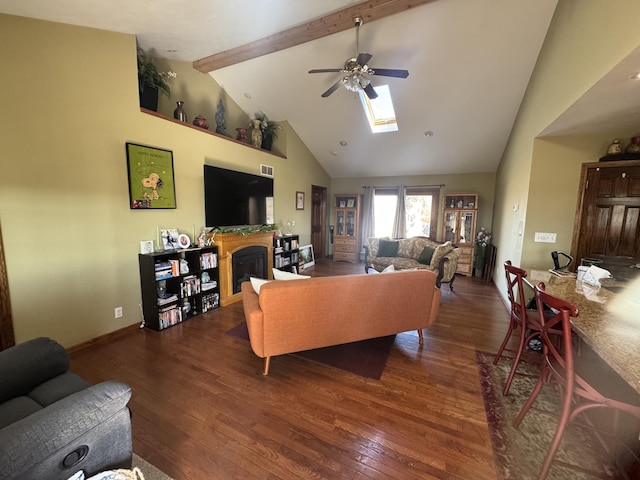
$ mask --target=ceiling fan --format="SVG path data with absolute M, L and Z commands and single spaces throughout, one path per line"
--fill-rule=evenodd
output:
M 349 90 L 355 92 L 364 91 L 369 99 L 374 99 L 378 96 L 370 82 L 369 76 L 375 75 L 402 78 L 407 78 L 409 74 L 408 70 L 386 69 L 369 67 L 367 64 L 372 57 L 370 53 L 360 53 L 358 44 L 359 32 L 359 27 L 363 24 L 363 20 L 359 17 L 353 18 L 356 29 L 356 56 L 347 60 L 342 69 L 312 69 L 307 73 L 323 73 L 336 72 L 347 74 L 340 79 L 320 96 L 327 97 L 333 93 L 341 84 Z

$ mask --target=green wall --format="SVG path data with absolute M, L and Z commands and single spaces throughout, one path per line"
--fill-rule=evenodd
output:
M 628 132 L 612 132 L 603 124 L 599 135 L 537 138 L 539 134 L 608 72 L 640 44 L 640 31 L 635 27 L 640 11 L 640 3 L 633 0 L 619 0 L 615 2 L 604 2 L 600 0 L 560 0 L 497 173 L 495 206 L 493 222 L 495 243 L 498 247 L 496 274 L 494 278 L 501 292 L 506 292 L 506 286 L 501 273 L 502 263 L 508 259 L 525 268 L 552 268 L 550 252 L 554 250 L 570 251 L 577 199 L 581 163 L 596 161 L 605 154 L 607 146 L 614 137 L 627 140 L 633 132 L 631 125 Z M 532 242 L 535 231 L 556 232 L 558 236 L 556 245 Z
M 8 271 L 15 335 L 18 343 L 38 335 L 51 336 L 68 347 L 141 321 L 138 258 L 140 240 L 155 240 L 157 227 L 177 228 L 188 235 L 202 227 L 204 220 L 202 170 L 204 162 L 257 173 L 261 163 L 273 166 L 275 171 L 275 222 L 294 219 L 303 243 L 310 241 L 310 209 L 295 211 L 295 191 L 305 191 L 309 200 L 312 184 L 330 187 L 330 179 L 286 122 L 276 148 L 287 154 L 284 158 L 140 112 L 137 87 L 136 45 L 135 36 L 16 17 L 0 15 L 0 59 L 3 65 L 1 103 L 5 113 L 0 118 L 3 150 L 0 160 L 0 216 Z M 129 209 L 125 141 L 173 150 L 177 208 L 173 210 L 134 211 Z M 215 105 L 223 93 L 213 79 L 176 63 L 180 76 L 172 81 L 173 97 L 161 100 L 160 111 L 170 116 L 177 100 L 184 100 L 191 119 L 200 112 L 214 124 Z M 228 129 L 249 119 L 225 96 Z M 114 319 L 114 307 L 123 306 L 124 317 Z

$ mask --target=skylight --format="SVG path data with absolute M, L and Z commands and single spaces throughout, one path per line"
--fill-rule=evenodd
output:
M 390 95 L 390 91 L 388 85 L 380 85 L 373 88 L 379 96 L 375 99 L 371 100 L 363 91 L 359 91 L 359 95 L 366 115 L 373 133 L 396 131 L 398 130 L 393 104 Z

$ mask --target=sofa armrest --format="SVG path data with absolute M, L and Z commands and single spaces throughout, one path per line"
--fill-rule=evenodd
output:
M 17 396 L 25 395 L 37 386 L 48 380 L 64 373 L 68 370 L 70 362 L 67 352 L 60 344 L 49 338 L 39 337 L 19 344 L 0 352 L 0 393 L 0 402 L 4 402 Z
M 108 381 L 93 386 L 64 398 L 0 430 L 0 472 L 12 472 L 17 478 L 34 465 L 44 461 L 59 451 L 69 447 L 75 440 L 109 419 L 125 408 L 131 396 L 131 388 L 122 382 Z

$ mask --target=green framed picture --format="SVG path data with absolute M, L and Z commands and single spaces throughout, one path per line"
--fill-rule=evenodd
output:
M 176 209 L 176 202 L 173 163 L 173 151 L 126 142 L 130 209 Z

